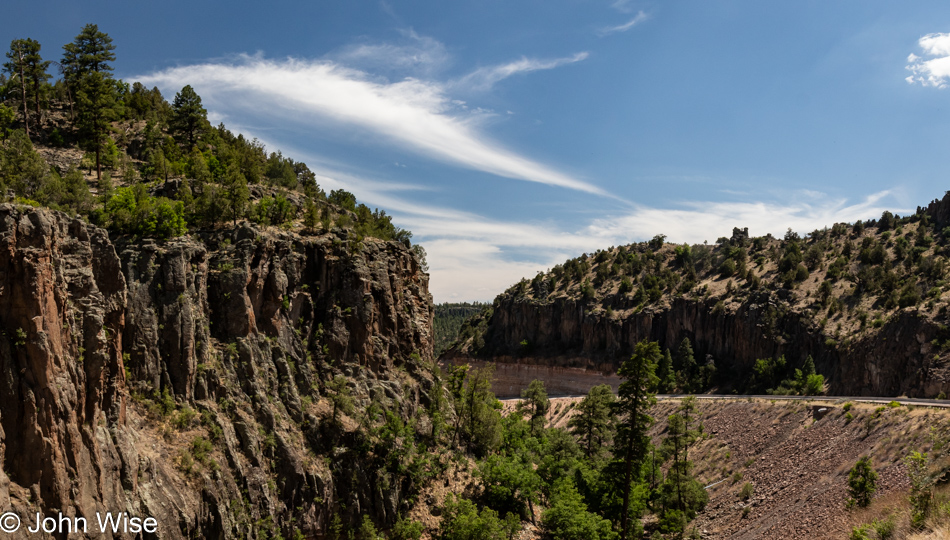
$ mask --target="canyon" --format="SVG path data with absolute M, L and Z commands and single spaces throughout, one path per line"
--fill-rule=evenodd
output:
M 342 228 L 323 234 L 260 228 L 245 222 L 234 228 L 202 231 L 164 242 L 116 235 L 60 212 L 7 203 L 0 206 L 0 360 L 4 398 L 0 403 L 0 505 L 23 516 L 58 514 L 93 519 L 97 512 L 127 512 L 130 516 L 156 518 L 161 538 L 260 538 L 278 535 L 318 538 L 326 536 L 332 523 L 354 528 L 366 514 L 385 527 L 408 509 L 412 480 L 386 470 L 383 457 L 359 449 L 361 434 L 355 419 L 334 417 L 331 396 L 346 392 L 360 409 L 375 403 L 406 419 L 421 415 L 434 388 L 432 372 L 432 310 L 427 278 L 413 252 L 401 243 L 354 238 Z M 327 382 L 343 376 L 348 389 L 329 390 Z M 22 528 L 13 538 L 26 538 Z

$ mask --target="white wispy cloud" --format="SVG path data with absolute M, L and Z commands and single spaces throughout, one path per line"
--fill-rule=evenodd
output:
M 619 32 L 625 32 L 650 18 L 644 11 L 639 11 L 634 17 L 627 22 L 623 24 L 615 26 L 603 28 L 597 32 L 601 35 L 606 35 Z
M 420 76 L 431 76 L 448 66 L 452 59 L 445 45 L 433 38 L 419 35 L 412 28 L 402 32 L 404 38 L 401 43 L 360 43 L 347 46 L 336 52 L 328 55 L 329 59 L 340 64 L 376 73 L 398 73 L 402 75 L 410 74 Z
M 923 52 L 924 58 L 912 53 L 908 56 L 906 69 L 912 73 L 904 79 L 909 83 L 940 88 L 945 88 L 950 80 L 950 33 L 931 33 L 919 39 L 918 44 Z
M 563 65 L 579 62 L 588 58 L 589 53 L 581 52 L 572 56 L 550 60 L 531 59 L 524 57 L 518 60 L 504 64 L 480 68 L 458 80 L 454 85 L 467 89 L 482 91 L 488 90 L 496 83 L 515 74 L 532 72 L 533 71 L 553 69 Z
M 852 203 L 845 199 L 831 199 L 824 193 L 802 191 L 786 201 L 720 202 L 695 201 L 682 203 L 673 208 L 639 207 L 629 214 L 593 221 L 587 232 L 594 236 L 615 238 L 624 235 L 645 239 L 661 233 L 667 235 L 670 241 L 691 243 L 714 242 L 719 236 L 730 236 L 733 227 L 748 227 L 751 235 L 758 236 L 769 234 L 780 236 L 789 228 L 803 234 L 832 225 L 837 222 L 848 222 L 879 217 L 884 210 L 907 212 L 896 207 L 892 191 L 884 191 L 867 196 L 859 202 Z M 886 200 L 891 204 L 882 204 Z
M 441 83 L 408 78 L 395 82 L 372 77 L 364 71 L 353 69 L 328 60 L 317 61 L 289 59 L 279 61 L 244 55 L 231 62 L 217 62 L 177 67 L 134 78 L 148 85 L 157 85 L 172 92 L 189 83 L 209 103 L 247 103 L 260 112 L 279 113 L 288 119 L 303 122 L 326 120 L 342 127 L 366 130 L 421 155 L 502 177 L 539 183 L 607 196 L 602 189 L 507 149 L 481 132 L 475 121 L 479 117 L 460 110 Z

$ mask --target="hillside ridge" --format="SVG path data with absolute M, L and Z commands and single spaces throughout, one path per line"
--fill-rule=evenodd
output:
M 688 390 L 761 393 L 777 389 L 812 357 L 816 370 L 826 378 L 828 392 L 841 395 L 901 395 L 931 397 L 950 392 L 948 306 L 947 256 L 950 237 L 950 194 L 904 218 L 885 212 L 879 219 L 816 230 L 802 238 L 790 229 L 784 238 L 749 237 L 747 229 L 734 229 L 732 237 L 719 239 L 715 245 L 672 245 L 660 234 L 649 242 L 610 248 L 569 260 L 530 280 L 524 279 L 496 297 L 491 308 L 464 323 L 458 340 L 442 356 L 443 362 L 496 362 L 499 375 L 526 383 L 536 377 L 583 394 L 588 388 L 590 375 L 610 377 L 639 340 L 654 340 L 673 352 L 673 364 L 680 362 L 678 350 L 688 339 L 693 357 Z

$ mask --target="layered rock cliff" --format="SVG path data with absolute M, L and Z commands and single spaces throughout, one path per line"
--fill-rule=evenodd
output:
M 618 385 L 620 380 L 615 374 L 623 360 L 629 357 L 636 343 L 646 338 L 674 350 L 683 339 L 689 339 L 702 362 L 714 362 L 723 380 L 734 378 L 737 382 L 747 376 L 757 359 L 780 357 L 802 359 L 811 354 L 819 373 L 827 374 L 830 394 L 890 396 L 904 395 L 933 397 L 950 389 L 950 371 L 932 342 L 946 332 L 944 327 L 911 311 L 894 316 L 884 327 L 841 348 L 828 344 L 829 336 L 801 314 L 780 312 L 768 294 L 733 304 L 719 312 L 713 310 L 716 302 L 679 298 L 663 308 L 613 317 L 591 312 L 583 303 L 568 299 L 540 304 L 503 296 L 495 308 L 485 338 L 489 345 L 477 356 L 450 350 L 442 359 L 452 362 L 495 362 L 498 379 L 495 389 L 500 396 L 515 397 L 533 378 L 544 380 L 551 393 L 561 395 L 584 393 L 596 384 Z M 521 343 L 527 342 L 531 350 L 525 351 Z M 613 313 L 624 313 L 622 306 Z
M 26 526 L 36 513 L 85 517 L 93 523 L 96 512 L 122 512 L 158 520 L 158 537 L 326 537 L 331 527 L 354 528 L 364 513 L 385 528 L 407 509 L 416 481 L 376 453 L 355 419 L 334 413 L 329 396 L 350 393 L 363 410 L 371 403 L 406 420 L 415 418 L 424 432 L 424 409 L 432 389 L 432 311 L 427 278 L 413 253 L 400 243 L 351 238 L 342 230 L 319 236 L 238 224 L 235 228 L 204 231 L 165 242 L 111 236 L 105 231 L 56 211 L 0 204 L 0 372 L 3 378 L 0 405 L 0 508 L 17 512 Z M 329 389 L 328 381 L 343 375 L 349 389 Z
M 492 309 L 468 322 L 459 339 L 441 358 L 447 362 L 495 362 L 500 381 L 495 390 L 501 395 L 514 396 L 534 378 L 541 378 L 557 394 L 585 393 L 595 383 L 617 384 L 616 370 L 640 340 L 650 339 L 675 352 L 684 339 L 690 340 L 699 364 L 714 367 L 713 391 L 744 391 L 757 359 L 785 357 L 790 371 L 812 356 L 818 372 L 827 377 L 829 394 L 935 396 L 949 391 L 946 265 L 947 233 L 939 228 L 950 206 L 950 196 L 903 220 L 887 214 L 881 220 L 851 226 L 840 224 L 800 240 L 793 232 L 783 240 L 767 237 L 752 239 L 739 228 L 731 239 L 722 238 L 716 246 L 671 246 L 660 237 L 649 243 L 613 248 L 575 259 L 517 285 L 497 297 Z

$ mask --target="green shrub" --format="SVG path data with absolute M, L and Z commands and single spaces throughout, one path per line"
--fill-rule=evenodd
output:
M 869 505 L 876 488 L 877 473 L 873 469 L 870 456 L 864 456 L 855 464 L 849 472 L 848 484 L 849 486 L 848 490 L 851 501 L 858 506 L 865 507 Z
M 612 529 L 609 521 L 594 513 L 589 512 L 581 496 L 571 482 L 567 480 L 558 483 L 552 495 L 550 508 L 545 511 L 542 516 L 542 524 L 546 533 L 557 539 L 570 540 L 606 540 L 616 538 L 616 534 Z
M 478 509 L 472 501 L 449 494 L 443 508 L 443 515 L 438 536 L 444 540 L 509 540 L 520 528 L 520 519 L 514 514 L 508 513 L 503 520 L 496 512 L 489 508 Z
M 389 538 L 391 540 L 420 540 L 424 528 L 421 523 L 405 518 L 400 518 L 394 525 Z
M 355 540 L 383 540 L 378 534 L 374 524 L 368 515 L 364 514 L 361 524 L 355 535 Z
M 187 406 L 184 406 L 175 417 L 173 423 L 179 429 L 185 429 L 189 427 L 196 414 L 194 410 Z
M 856 527 L 852 528 L 851 532 L 849 536 L 849 540 L 872 540 L 868 532 L 868 526 L 866 525 Z
M 736 264 L 734 260 L 730 258 L 723 261 L 719 268 L 719 272 L 720 276 L 724 278 L 733 276 L 736 271 Z
M 813 374 L 808 376 L 805 385 L 804 394 L 812 396 L 821 394 L 824 390 L 824 376 L 820 374 Z
M 878 540 L 889 540 L 893 538 L 896 530 L 896 517 L 892 514 L 886 518 L 873 521 L 870 526 L 876 534 Z
M 100 220 L 105 225 L 121 233 L 164 239 L 180 236 L 187 232 L 187 225 L 184 215 L 184 204 L 180 201 L 174 201 L 161 197 L 157 198 L 149 195 L 142 184 L 135 184 L 134 186 L 118 188 L 106 204 Z
M 624 277 L 621 281 L 618 292 L 621 294 L 625 294 L 633 291 L 633 283 L 629 277 Z
M 754 487 L 752 483 L 746 482 L 742 487 L 740 491 L 739 496 L 742 500 L 747 500 L 753 496 L 754 492 Z
M 193 439 L 191 447 L 191 453 L 198 462 L 205 463 L 213 449 L 212 443 L 203 437 L 200 436 Z

